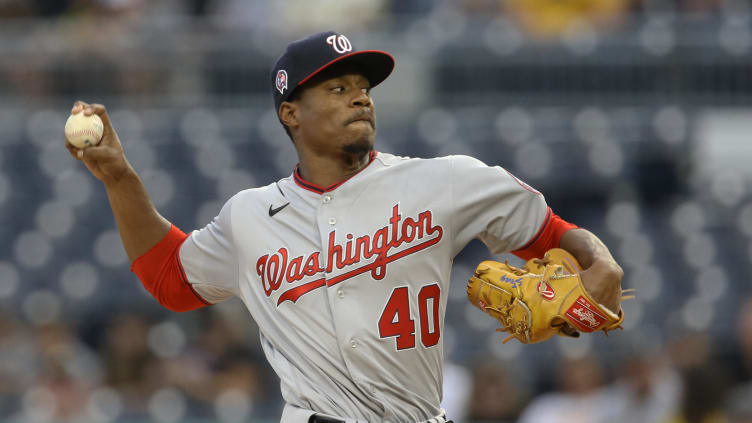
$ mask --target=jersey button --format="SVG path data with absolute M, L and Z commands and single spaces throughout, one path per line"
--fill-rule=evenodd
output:
M 328 220 L 328 222 L 331 226 L 332 225 L 336 224 L 336 218 L 332 217 L 331 216 Z
M 339 289 L 337 292 L 337 294 L 340 299 L 344 298 L 344 293 L 342 289 Z
M 351 341 L 350 345 L 353 349 L 357 347 L 357 344 L 355 340 L 351 340 Z
M 322 198 L 322 202 L 325 204 L 329 203 L 331 201 L 331 197 L 330 195 L 326 195 Z

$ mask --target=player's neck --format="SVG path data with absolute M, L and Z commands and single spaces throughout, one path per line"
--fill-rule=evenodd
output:
M 332 156 L 309 155 L 299 152 L 299 171 L 302 178 L 307 181 L 322 187 L 327 187 L 342 181 L 348 178 L 359 171 L 369 163 L 370 156 L 369 152 L 353 154 L 343 154 L 332 157 Z

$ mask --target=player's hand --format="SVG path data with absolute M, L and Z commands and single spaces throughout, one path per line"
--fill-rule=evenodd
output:
M 621 283 L 623 276 L 623 270 L 616 262 L 605 260 L 597 260 L 587 269 L 580 273 L 581 280 L 587 292 L 597 301 L 602 305 L 617 314 L 621 308 L 621 304 L 622 292 Z
M 80 101 L 76 101 L 71 111 L 72 114 L 83 113 L 87 115 L 97 114 L 101 118 L 104 128 L 102 139 L 98 145 L 82 149 L 75 147 L 66 139 L 65 145 L 71 155 L 75 158 L 82 161 L 93 175 L 105 184 L 111 184 L 116 182 L 133 170 L 125 157 L 123 149 L 117 134 L 112 126 L 108 115 L 104 106 L 100 104 L 90 104 Z

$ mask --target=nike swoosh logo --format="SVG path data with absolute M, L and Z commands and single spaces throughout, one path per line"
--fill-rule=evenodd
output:
M 269 216 L 272 217 L 291 203 L 288 202 L 281 206 L 277 208 L 273 208 L 273 207 L 274 206 L 270 205 L 269 212 Z

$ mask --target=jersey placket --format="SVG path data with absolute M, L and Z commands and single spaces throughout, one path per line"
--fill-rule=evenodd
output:
M 330 250 L 330 237 L 334 236 L 335 242 L 336 243 L 337 228 L 342 226 L 342 222 L 338 222 L 341 218 L 340 210 L 338 210 L 337 203 L 334 199 L 336 195 L 332 192 L 323 192 L 320 198 L 320 204 L 317 211 L 317 220 L 320 232 L 322 250 L 322 254 L 325 259 L 323 264 L 327 267 L 325 274 L 327 282 L 343 270 L 337 268 L 336 263 L 330 263 L 332 256 Z M 339 285 L 329 287 L 327 283 L 327 297 L 329 301 L 329 307 L 332 314 L 339 346 L 344 359 L 348 350 L 357 348 L 357 339 L 342 339 L 341 330 L 338 330 L 337 314 L 340 304 L 345 298 L 345 291 L 343 286 Z
M 362 340 L 350 330 L 354 326 L 347 323 L 358 309 L 357 299 L 348 292 L 348 285 L 356 281 L 358 277 L 339 282 L 330 286 L 330 280 L 348 271 L 348 267 L 341 269 L 337 267 L 337 255 L 330 252 L 331 236 L 334 240 L 333 245 L 345 247 L 347 230 L 347 211 L 350 201 L 358 195 L 347 195 L 357 189 L 357 181 L 349 180 L 347 186 L 340 186 L 335 190 L 322 193 L 316 216 L 321 237 L 322 253 L 328 271 L 331 265 L 331 271 L 325 272 L 327 281 L 326 289 L 330 312 L 333 319 L 333 324 L 342 359 L 353 381 L 360 386 L 361 392 L 375 400 L 373 389 L 369 383 L 358 376 L 352 369 L 357 368 L 360 357 L 364 353 Z

